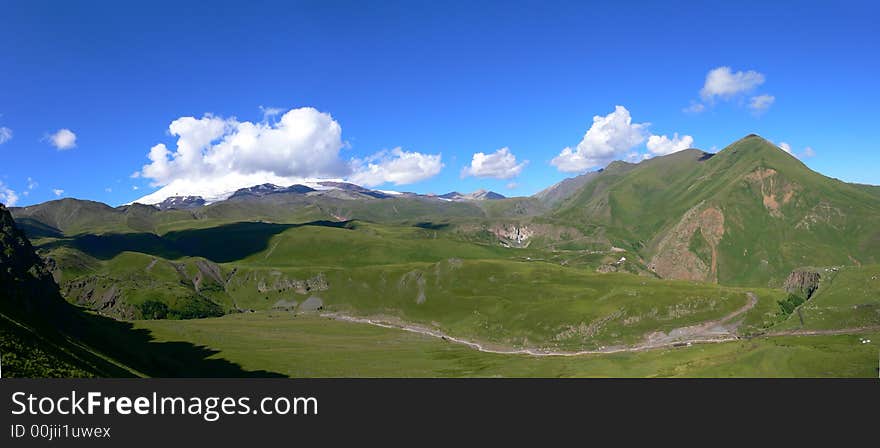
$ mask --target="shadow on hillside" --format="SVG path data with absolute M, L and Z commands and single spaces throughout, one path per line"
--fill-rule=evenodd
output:
M 414 227 L 430 230 L 442 230 L 447 228 L 451 225 L 448 223 L 444 223 L 424 222 L 421 222 L 414 224 Z
M 134 328 L 133 324 L 89 313 L 64 301 L 55 291 L 41 292 L 29 307 L 17 297 L 4 297 L 0 290 L 0 320 L 7 330 L 12 329 L 31 345 L 39 348 L 53 357 L 101 377 L 128 377 L 137 375 L 131 369 L 151 377 L 283 377 L 283 375 L 265 370 L 249 371 L 234 363 L 224 359 L 212 358 L 218 351 L 186 342 L 157 342 L 148 330 Z M 46 377 L 64 376 L 64 371 L 35 367 L 26 375 Z M 29 359 L 32 354 L 25 352 L 15 354 L 20 359 Z
M 99 259 L 106 260 L 111 259 L 124 251 L 130 251 L 153 255 L 168 259 L 174 259 L 184 256 L 194 256 L 203 257 L 218 263 L 235 261 L 264 250 L 268 247 L 268 241 L 274 236 L 288 229 L 309 226 L 344 228 L 349 227 L 350 221 L 335 222 L 322 220 L 299 224 L 281 224 L 254 222 L 240 222 L 202 229 L 192 229 L 170 232 L 162 236 L 149 233 L 112 233 L 99 235 L 87 234 L 57 240 L 40 246 L 43 250 L 59 247 L 72 247 Z
M 133 324 L 86 313 L 80 311 L 77 316 L 79 321 L 68 331 L 90 346 L 99 349 L 105 354 L 133 369 L 152 377 L 283 377 L 283 375 L 263 370 L 249 371 L 234 363 L 224 359 L 211 357 L 219 353 L 218 351 L 186 342 L 156 342 L 149 330 L 134 329 Z
M 63 233 L 59 229 L 34 219 L 25 217 L 26 218 L 19 218 L 15 220 L 17 226 L 31 239 L 46 237 L 58 238 L 63 237 Z

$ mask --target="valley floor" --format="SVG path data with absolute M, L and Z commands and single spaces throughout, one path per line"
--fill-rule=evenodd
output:
M 765 336 L 728 342 L 656 349 L 644 351 L 559 357 L 486 353 L 442 339 L 397 329 L 339 321 L 316 315 L 294 315 L 290 313 L 259 312 L 214 318 L 180 321 L 164 320 L 136 321 L 134 327 L 150 331 L 154 343 L 185 342 L 208 348 L 214 353 L 211 358 L 229 361 L 248 371 L 261 370 L 292 377 L 658 377 L 877 377 L 880 330 L 862 334 Z M 177 376 L 188 376 L 183 370 Z

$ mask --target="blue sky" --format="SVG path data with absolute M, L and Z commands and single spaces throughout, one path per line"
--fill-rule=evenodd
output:
M 880 152 L 875 135 L 880 89 L 876 80 L 880 59 L 880 7 L 869 2 L 565 2 L 230 2 L 207 6 L 200 2 L 26 2 L 3 2 L 0 29 L 0 197 L 25 205 L 65 196 L 93 199 L 115 205 L 131 201 L 174 181 L 226 182 L 224 170 L 268 170 L 281 177 L 328 173 L 387 189 L 438 193 L 488 188 L 507 195 L 527 195 L 611 158 L 642 158 L 656 134 L 658 154 L 689 142 L 704 150 L 719 149 L 752 131 L 791 148 L 808 166 L 824 174 L 853 182 L 880 184 Z M 156 166 L 147 156 L 155 145 L 164 144 L 169 158 L 181 152 L 178 139 L 187 140 L 212 122 L 222 126 L 197 153 L 218 152 L 214 162 Z M 233 140 L 252 128 L 256 127 L 257 147 L 236 150 Z M 197 118 L 175 136 L 169 125 L 184 116 Z M 464 174 L 478 151 L 491 156 Z M 260 107 L 279 108 L 280 114 L 265 117 Z M 301 109 L 282 127 L 284 112 Z M 702 112 L 684 110 L 702 103 Z M 302 128 L 315 131 L 302 138 Z M 559 156 L 569 146 L 570 157 Z

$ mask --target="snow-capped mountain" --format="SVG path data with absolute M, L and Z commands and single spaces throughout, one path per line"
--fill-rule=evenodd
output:
M 206 201 L 200 196 L 172 196 L 157 204 L 154 205 L 161 210 L 187 209 L 197 208 L 205 205 Z
M 481 189 L 473 192 L 464 194 L 456 191 L 437 196 L 439 198 L 454 201 L 467 201 L 490 200 L 504 199 L 507 197 L 495 192 Z

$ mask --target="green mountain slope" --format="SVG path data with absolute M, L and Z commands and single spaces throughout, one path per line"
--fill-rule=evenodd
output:
M 0 203 L 0 355 L 3 361 L 3 376 L 8 377 L 128 377 L 132 376 L 207 377 L 278 376 L 265 370 L 245 371 L 235 364 L 212 357 L 217 352 L 185 342 L 156 342 L 148 332 L 134 328 L 132 324 L 89 313 L 78 307 L 69 304 L 61 297 L 49 271 L 34 251 L 24 234 L 15 224 L 8 210 Z
M 844 183 L 815 173 L 798 160 L 760 137 L 752 135 L 734 143 L 714 156 L 694 149 L 642 162 L 622 172 L 610 169 L 596 176 L 552 214 L 556 222 L 579 223 L 584 230 L 600 229 L 613 244 L 635 250 L 647 260 L 650 268 L 663 277 L 720 282 L 728 284 L 778 286 L 793 268 L 806 265 L 821 266 L 880 262 L 880 200 L 871 188 Z
M 778 330 L 834 330 L 864 327 L 880 327 L 880 265 L 869 265 L 838 268 L 826 268 L 819 270 L 822 277 L 818 288 L 808 301 L 804 304 L 783 323 L 778 326 Z
M 120 374 L 119 369 L 115 369 L 92 354 L 71 342 L 55 329 L 58 323 L 67 322 L 73 309 L 61 298 L 51 276 L 23 233 L 16 226 L 6 208 L 0 203 L 0 354 L 3 358 L 3 374 L 8 377 L 22 376 L 31 377 L 86 377 L 107 374 Z

